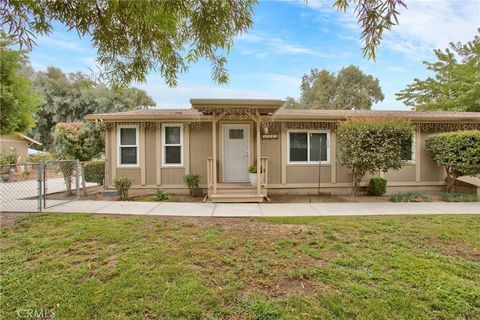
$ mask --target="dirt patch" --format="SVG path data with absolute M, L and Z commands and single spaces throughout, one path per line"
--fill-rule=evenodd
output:
M 0 228 L 9 227 L 9 226 L 13 226 L 17 220 L 21 218 L 35 213 L 12 213 L 6 212 L 8 213 L 0 213 Z

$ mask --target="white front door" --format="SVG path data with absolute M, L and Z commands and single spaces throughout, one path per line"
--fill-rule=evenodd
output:
M 249 153 L 250 149 L 249 142 L 249 124 L 224 124 L 222 127 L 223 135 L 223 182 L 248 182 L 248 168 L 250 161 L 250 157 Z

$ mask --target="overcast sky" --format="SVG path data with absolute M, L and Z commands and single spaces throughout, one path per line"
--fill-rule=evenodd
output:
M 294 1 L 262 1 L 256 6 L 253 27 L 237 39 L 227 59 L 230 81 L 227 85 L 215 85 L 210 78 L 210 64 L 204 60 L 192 66 L 189 73 L 181 75 L 177 88 L 168 88 L 158 74 L 150 74 L 147 83 L 134 85 L 147 91 L 160 108 L 189 108 L 189 98 L 268 98 L 283 99 L 287 96 L 298 97 L 300 93 L 299 86 L 302 75 L 314 68 L 336 71 L 351 64 L 358 65 L 365 72 L 379 79 L 385 98 L 384 102 L 374 105 L 373 109 L 406 109 L 401 102 L 396 101 L 394 94 L 403 88 L 415 78 L 424 79 L 428 74 L 421 61 L 433 59 L 433 48 L 446 48 L 451 40 L 465 42 L 472 39 L 480 26 L 480 0 L 406 0 L 409 9 L 401 9 L 400 26 L 385 34 L 383 43 L 378 50 L 377 62 L 368 61 L 362 57 L 362 44 L 359 40 L 360 32 L 355 20 L 351 14 L 338 13 L 330 7 L 335 0 L 309 0 L 306 5 L 304 0 Z M 65 72 L 84 71 L 87 75 L 95 66 L 96 51 L 90 47 L 90 38 L 79 38 L 76 32 L 68 32 L 58 24 L 50 36 L 37 39 L 37 45 L 30 54 L 31 65 L 37 70 L 44 70 L 51 65 L 62 68 Z

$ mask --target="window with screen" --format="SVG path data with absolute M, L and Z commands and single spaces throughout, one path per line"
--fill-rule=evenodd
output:
M 309 131 L 289 131 L 289 162 L 294 163 L 303 163 L 328 162 L 329 156 L 328 142 L 329 138 L 329 132 Z
M 404 140 L 402 144 L 401 159 L 410 162 L 414 162 L 415 160 L 415 135 L 411 135 L 413 136 L 409 138 L 411 139 Z
M 118 131 L 119 139 L 118 138 L 119 146 L 119 153 L 118 157 L 119 161 L 119 165 L 123 166 L 134 165 L 138 165 L 138 127 L 119 127 Z
M 169 165 L 173 166 L 178 165 L 182 165 L 183 137 L 183 124 L 165 124 L 163 127 L 163 165 Z

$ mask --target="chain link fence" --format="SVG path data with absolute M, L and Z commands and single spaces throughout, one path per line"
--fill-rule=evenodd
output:
M 82 191 L 86 190 L 87 186 L 93 186 L 92 182 L 86 185 L 82 178 L 83 176 L 81 162 L 74 160 L 53 160 L 40 163 L 21 163 L 13 165 L 4 165 L 0 166 L 1 179 L 0 182 L 0 212 L 38 212 L 72 200 L 80 199 Z
M 31 212 L 40 211 L 41 207 L 42 172 L 43 167 L 40 163 L 20 163 L 22 164 L 10 165 L 0 165 L 0 172 L 1 176 L 0 185 L 0 212 L 14 212 L 16 211 Z

